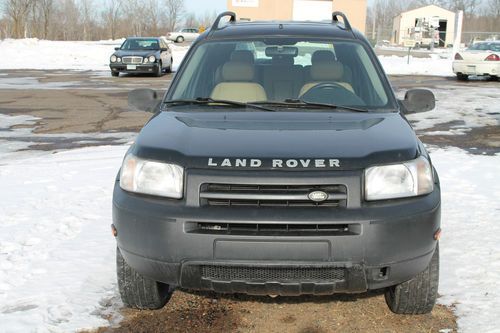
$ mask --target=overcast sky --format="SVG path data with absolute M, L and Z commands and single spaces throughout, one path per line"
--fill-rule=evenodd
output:
M 188 12 L 199 13 L 216 11 L 218 13 L 222 12 L 227 10 L 227 4 L 226 0 L 185 0 L 185 5 Z

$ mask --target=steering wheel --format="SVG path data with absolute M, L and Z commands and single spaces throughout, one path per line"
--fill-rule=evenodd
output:
M 364 105 L 363 101 L 350 90 L 338 83 L 334 82 L 324 82 L 315 85 L 306 92 L 301 98 L 306 101 L 313 102 L 333 104 L 352 105 Z
M 342 89 L 347 91 L 350 93 L 352 92 L 350 91 L 340 84 L 335 82 L 325 82 L 317 84 L 308 90 L 306 94 L 315 90 L 319 90 L 338 89 Z

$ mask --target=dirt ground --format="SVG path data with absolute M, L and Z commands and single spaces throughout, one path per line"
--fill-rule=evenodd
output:
M 362 294 L 358 296 L 342 295 L 327 297 L 315 297 L 311 296 L 294 298 L 286 297 L 255 297 L 243 295 L 226 296 L 222 295 L 183 292 L 177 291 L 164 309 L 156 311 L 141 311 L 127 310 L 123 312 L 125 319 L 117 327 L 103 327 L 91 333 L 124 333 L 197 332 L 201 333 L 220 332 L 254 333 L 269 332 L 310 333 L 353 332 L 451 332 L 457 332 L 456 319 L 451 310 L 438 305 L 430 315 L 404 316 L 392 314 L 385 304 L 383 295 L 379 293 Z
M 273 332 L 310 333 L 345 332 L 454 332 L 458 329 L 452 309 L 438 305 L 430 315 L 414 316 L 393 315 L 388 309 L 381 293 L 353 296 L 343 295 L 328 297 L 310 297 L 288 298 L 253 297 L 240 295 L 226 296 L 176 291 L 167 307 L 158 311 L 141 311 L 123 310 L 124 319 L 115 327 L 104 327 L 94 331 L 99 333 L 112 332 Z M 171 75 L 160 78 L 127 76 L 113 79 L 105 73 L 50 71 L 2 71 L 4 76 L 0 78 L 0 113 L 12 115 L 31 115 L 40 118 L 34 126 L 35 133 L 41 136 L 56 133 L 90 133 L 137 132 L 152 115 L 142 112 L 128 112 L 127 93 L 134 88 L 149 87 L 163 93 L 170 83 Z M 440 146 L 451 144 L 466 149 L 473 148 L 488 151 L 499 152 L 500 140 L 498 127 L 490 128 L 486 127 L 472 130 L 467 136 L 422 136 L 423 142 Z M 391 77 L 392 83 L 396 88 L 427 87 L 447 85 L 452 79 L 424 77 Z M 49 149 L 62 149 L 80 147 L 81 138 L 73 143 L 70 139 L 53 142 Z M 458 83 L 454 80 L 453 84 L 474 85 L 499 83 L 480 82 Z M 44 149 L 34 144 L 31 149 Z

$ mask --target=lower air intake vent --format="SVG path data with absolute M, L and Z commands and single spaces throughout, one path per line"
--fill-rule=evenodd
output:
M 202 267 L 202 277 L 205 279 L 223 281 L 262 281 L 269 282 L 274 281 L 278 282 L 289 281 L 341 281 L 345 280 L 345 268 L 339 267 L 259 267 L 237 266 L 224 266 L 208 265 Z

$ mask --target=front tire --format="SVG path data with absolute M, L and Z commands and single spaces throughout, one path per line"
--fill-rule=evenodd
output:
M 122 301 L 126 307 L 144 310 L 151 310 L 163 308 L 171 296 L 171 292 L 168 285 L 149 279 L 141 275 L 128 265 L 125 261 L 119 249 L 117 247 L 116 254 L 117 276 L 119 291 Z
M 168 67 L 167 66 L 166 73 L 172 73 L 173 61 L 172 57 L 170 60 L 170 64 Z
M 157 71 L 155 75 L 157 76 L 155 77 L 161 77 L 163 74 L 162 63 L 160 62 L 159 61 Z
M 176 39 L 177 44 L 178 43 L 180 43 L 184 42 L 184 37 L 180 36 L 179 35 Z
M 468 79 L 468 75 L 462 74 L 458 73 L 460 74 L 457 74 L 457 79 L 460 81 L 467 81 Z
M 119 72 L 114 72 L 112 71 L 111 73 L 112 77 L 119 77 Z
M 397 314 L 426 314 L 431 312 L 436 302 L 438 293 L 439 273 L 439 245 L 438 245 L 427 268 L 422 272 L 409 281 L 400 284 L 386 289 L 385 294 L 385 299 L 387 304 L 391 311 Z

